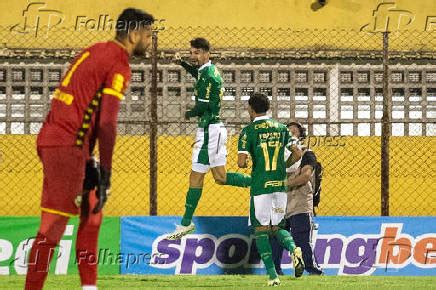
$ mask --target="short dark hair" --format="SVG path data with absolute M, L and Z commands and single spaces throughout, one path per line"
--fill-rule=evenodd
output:
M 258 114 L 265 113 L 269 110 L 270 106 L 270 103 L 268 98 L 265 94 L 261 93 L 254 93 L 250 98 L 248 102 L 251 108 Z
M 287 126 L 288 128 L 292 126 L 296 126 L 299 130 L 300 136 L 298 137 L 303 139 L 307 137 L 306 132 L 306 128 L 302 126 L 299 122 L 289 122 Z
M 155 20 L 154 16 L 142 10 L 134 8 L 125 8 L 119 16 L 116 23 L 116 37 L 122 39 L 126 38 L 129 32 L 133 30 L 137 30 L 142 27 L 148 26 L 153 24 Z
M 210 45 L 208 40 L 204 38 L 200 37 L 199 37 L 191 40 L 190 43 L 191 47 L 198 49 L 202 49 L 207 52 L 210 50 Z

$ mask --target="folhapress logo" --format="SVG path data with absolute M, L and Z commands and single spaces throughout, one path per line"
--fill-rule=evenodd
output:
M 373 12 L 373 18 L 371 22 L 365 25 L 360 29 L 363 31 L 374 32 L 395 31 L 403 29 L 412 23 L 415 19 L 415 17 L 411 11 L 401 9 L 397 8 L 396 2 L 386 2 L 378 5 L 376 9 Z
M 20 23 L 13 25 L 10 29 L 11 32 L 22 34 L 26 34 L 33 33 L 35 37 L 43 35 L 47 37 L 49 32 L 54 28 L 59 26 L 64 20 L 64 16 L 61 11 L 50 9 L 47 8 L 47 4 L 44 2 L 30 2 L 27 6 L 22 13 L 22 20 Z
M 402 8 L 397 6 L 394 0 L 390 2 L 385 2 L 378 4 L 375 10 L 373 10 L 371 22 L 362 26 L 360 30 L 367 32 L 389 32 L 396 31 L 405 30 L 409 29 L 411 25 L 415 20 L 415 16 L 413 12 Z M 425 25 L 423 28 L 424 31 L 434 31 L 436 28 L 436 16 L 427 16 L 425 20 Z

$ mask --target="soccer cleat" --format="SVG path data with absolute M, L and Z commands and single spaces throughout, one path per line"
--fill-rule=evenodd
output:
M 291 255 L 294 267 L 294 274 L 296 278 L 300 277 L 303 275 L 304 269 L 304 263 L 302 255 L 302 251 L 300 247 L 296 247 Z
M 272 280 L 269 280 L 267 286 L 275 287 L 276 286 L 280 286 L 280 282 L 281 283 L 278 277 Z
M 324 272 L 322 271 L 317 272 L 319 271 L 314 272 L 316 271 L 312 272 L 309 272 L 309 275 L 312 276 L 324 276 Z
M 280 269 L 276 269 L 276 271 L 279 276 L 283 276 L 284 274 L 282 270 Z
M 176 225 L 176 230 L 173 232 L 167 235 L 166 239 L 171 240 L 178 240 L 182 238 L 184 236 L 194 232 L 195 230 L 195 226 L 192 222 L 190 225 L 186 226 L 180 225 Z

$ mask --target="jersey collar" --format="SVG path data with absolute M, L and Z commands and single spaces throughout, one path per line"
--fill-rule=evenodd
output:
M 209 66 L 211 66 L 211 62 L 209 59 L 209 61 L 201 66 L 198 70 L 200 71 L 205 68 Z
M 264 116 L 260 116 L 255 118 L 253 121 L 254 122 L 262 120 L 266 120 L 271 118 L 270 117 L 266 115 Z
M 117 40 L 115 39 L 113 39 L 112 42 L 113 42 L 123 49 L 128 55 L 128 52 L 126 46 Z

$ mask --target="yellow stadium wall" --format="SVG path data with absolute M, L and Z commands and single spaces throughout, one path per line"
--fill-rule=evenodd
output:
M 320 138 L 312 145 L 325 169 L 322 198 L 319 215 L 380 215 L 380 139 L 376 137 L 342 137 L 341 142 Z M 436 215 L 436 207 L 434 203 L 435 186 L 434 177 L 436 158 L 436 137 L 392 137 L 391 142 L 391 194 L 390 201 L 391 215 Z M 41 166 L 35 153 L 35 137 L 28 135 L 2 135 L 0 141 L 0 215 L 20 216 L 38 215 L 42 178 Z M 107 215 L 147 215 L 149 211 L 149 166 L 148 137 L 122 136 L 118 138 L 114 164 L 112 195 L 105 211 Z M 188 184 L 192 138 L 181 136 L 161 136 L 159 140 L 158 215 L 181 215 L 183 211 L 185 195 Z M 246 215 L 248 208 L 248 190 L 215 185 L 210 174 L 206 177 L 205 189 L 197 213 L 199 215 Z M 228 170 L 236 170 L 236 137 L 232 136 L 228 143 L 229 156 L 228 163 Z
M 0 35 L 5 41 L 8 47 L 37 47 L 41 44 L 52 48 L 85 46 L 93 42 L 107 39 L 113 34 L 102 28 L 108 19 L 115 20 L 122 9 L 133 6 L 149 11 L 160 19 L 166 19 L 162 24 L 167 28 L 184 27 L 189 33 L 185 37 L 192 37 L 200 31 L 191 27 L 250 28 L 274 29 L 281 28 L 300 31 L 304 29 L 316 29 L 359 30 L 366 25 L 366 31 L 383 30 L 386 22 L 389 30 L 410 30 L 427 31 L 436 30 L 436 8 L 433 0 L 394 0 L 390 1 L 374 0 L 363 1 L 349 0 L 329 0 L 327 6 L 315 11 L 310 8 L 316 0 L 244 0 L 240 1 L 228 0 L 213 1 L 195 0 L 153 0 L 145 1 L 133 0 L 111 1 L 84 1 L 68 0 L 64 1 L 50 0 L 42 1 L 46 4 L 31 4 L 39 1 L 0 1 L 0 26 L 4 28 Z M 166 48 L 180 48 L 181 43 L 179 37 L 174 36 L 174 40 L 165 41 Z M 258 43 L 254 34 L 252 41 L 244 40 L 256 47 L 268 48 L 275 43 Z M 30 27 L 39 18 L 39 33 L 37 37 L 42 39 L 36 40 L 34 32 Z M 356 40 L 350 38 L 349 42 L 344 41 L 345 48 L 352 48 Z M 73 31 L 76 26 L 76 31 L 56 33 L 54 31 L 65 28 Z M 416 40 L 415 36 L 407 41 L 417 41 L 417 49 L 424 45 Z M 333 45 L 326 34 L 325 44 Z M 222 39 L 228 38 L 231 34 L 227 35 L 223 32 Z M 24 20 L 27 21 L 28 28 L 24 29 Z M 278 32 L 274 38 L 280 39 Z M 13 32 L 8 31 L 14 25 Z M 300 43 L 295 43 L 296 48 Z M 209 32 L 215 34 L 220 32 Z

